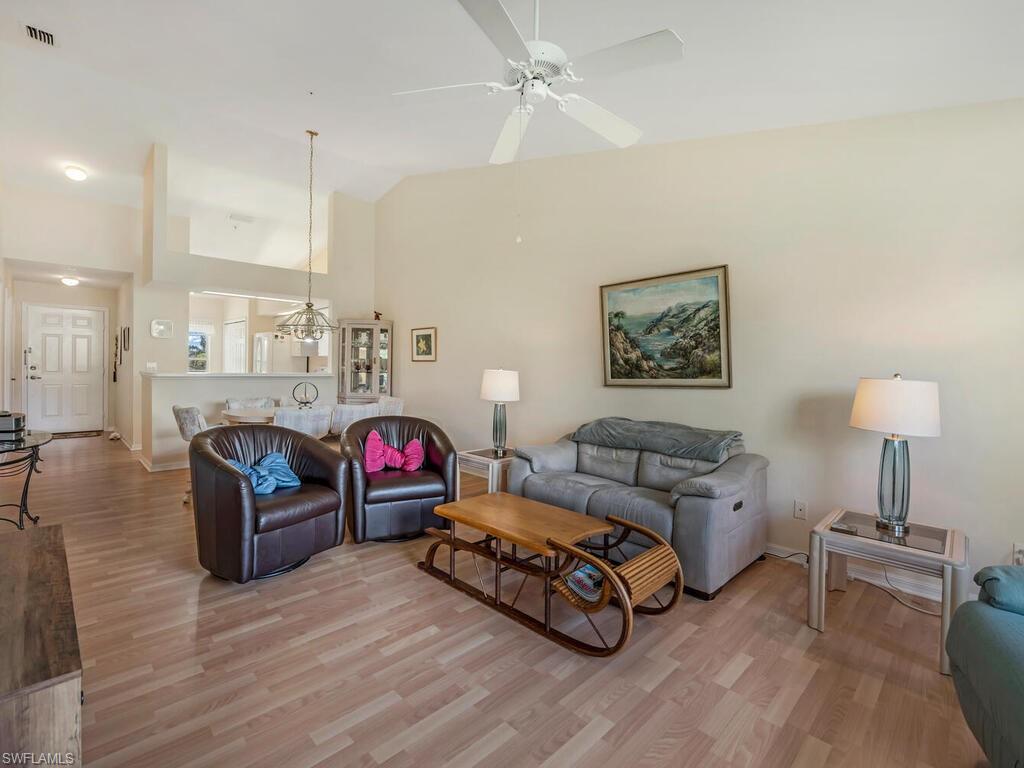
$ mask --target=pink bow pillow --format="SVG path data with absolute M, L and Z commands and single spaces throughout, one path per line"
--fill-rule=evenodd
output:
M 373 472 L 382 471 L 385 467 L 399 468 L 405 471 L 415 471 L 423 465 L 424 459 L 424 450 L 420 441 L 414 438 L 401 450 L 385 444 L 379 432 L 373 429 L 366 438 L 364 448 L 364 464 L 367 472 Z

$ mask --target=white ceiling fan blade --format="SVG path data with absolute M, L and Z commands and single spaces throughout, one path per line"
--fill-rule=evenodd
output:
M 679 60 L 683 55 L 683 42 L 674 31 L 666 29 L 585 54 L 572 60 L 572 72 L 579 77 L 586 79 L 605 76 L 628 70 Z
M 533 111 L 533 107 L 529 105 L 517 106 L 507 118 L 496 142 L 489 161 L 492 164 L 502 164 L 512 162 L 516 157 L 524 134 Z
M 475 82 L 471 83 L 456 84 L 395 92 L 391 96 L 407 96 L 444 95 L 450 93 L 459 93 L 461 89 L 486 89 L 488 92 L 493 90 L 502 88 L 501 84 L 493 82 Z
M 560 109 L 569 116 L 615 145 L 621 148 L 631 146 L 637 142 L 642 134 L 641 130 L 630 123 L 591 101 L 576 94 L 569 94 L 561 98 Z
M 531 57 L 528 49 L 520 33 L 506 10 L 499 0 L 458 0 L 462 6 L 493 43 L 504 58 L 517 62 L 529 62 Z

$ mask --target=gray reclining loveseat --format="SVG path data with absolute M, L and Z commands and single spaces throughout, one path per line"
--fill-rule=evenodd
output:
M 668 422 L 643 422 L 620 418 L 607 418 L 588 423 L 552 445 L 519 447 L 508 471 L 509 492 L 604 519 L 610 513 L 651 528 L 670 542 L 681 560 L 687 592 L 711 600 L 724 584 L 765 552 L 767 524 L 766 493 L 767 458 L 745 452 L 741 433 L 698 429 Z M 642 544 L 624 543 L 625 557 L 632 557 Z

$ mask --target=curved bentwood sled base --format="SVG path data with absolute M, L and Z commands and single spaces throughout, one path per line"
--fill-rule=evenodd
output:
M 649 529 L 610 515 L 608 522 L 622 529 L 614 542 L 604 533 L 602 543 L 582 542 L 577 545 L 552 538 L 547 539 L 548 552 L 532 553 L 522 557 L 516 544 L 511 544 L 511 552 L 503 550 L 502 539 L 490 534 L 475 542 L 455 536 L 455 521 L 450 519 L 449 531 L 430 528 L 426 532 L 439 540 L 432 543 L 418 567 L 426 572 L 530 629 L 573 651 L 592 656 L 611 656 L 628 642 L 633 630 L 633 613 L 658 614 L 668 611 L 679 602 L 683 586 L 683 573 L 676 554 L 663 538 Z M 600 644 L 585 641 L 552 626 L 551 597 L 556 593 L 583 615 Z M 487 594 L 481 578 L 479 588 L 456 577 L 455 554 L 462 551 L 493 564 L 493 594 Z M 564 579 L 575 570 L 588 563 L 604 576 L 602 592 L 594 602 L 583 599 L 570 588 Z M 531 577 L 543 581 L 543 620 L 516 607 L 526 581 Z M 637 557 L 616 565 L 607 559 L 613 550 L 621 553 L 620 546 L 631 533 L 650 539 L 653 546 Z M 590 615 L 611 609 L 620 616 L 618 636 L 613 639 L 603 634 Z M 510 602 L 503 598 L 502 575 L 510 571 L 523 575 Z M 440 547 L 448 547 L 448 571 L 434 564 Z M 656 592 L 671 585 L 673 591 L 667 601 L 660 600 Z M 652 598 L 655 605 L 643 603 Z

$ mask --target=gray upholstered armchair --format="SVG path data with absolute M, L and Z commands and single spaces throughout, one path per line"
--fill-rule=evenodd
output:
M 509 491 L 526 497 L 601 518 L 612 514 L 651 528 L 671 543 L 682 563 L 687 592 L 711 600 L 726 582 L 765 553 L 767 524 L 766 497 L 767 458 L 746 452 L 739 433 L 702 430 L 661 422 L 634 422 L 624 419 L 602 419 L 584 426 L 553 444 L 518 448 L 509 470 Z M 639 541 L 625 543 L 623 556 L 632 557 L 644 544 Z

